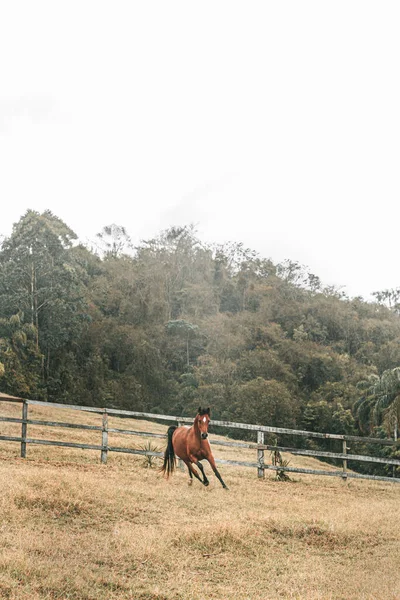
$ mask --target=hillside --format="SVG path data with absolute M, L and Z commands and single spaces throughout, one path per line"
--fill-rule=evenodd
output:
M 196 482 L 188 488 L 186 474 L 179 472 L 167 481 L 141 457 L 110 453 L 107 465 L 100 465 L 98 452 L 29 445 L 27 459 L 19 459 L 19 444 L 0 442 L 2 545 L 0 557 L 0 597 L 15 600 L 133 600 L 203 600 L 210 597 L 219 600 L 274 600 L 280 598 L 349 600 L 382 598 L 396 600 L 400 594 L 398 575 L 400 553 L 395 524 L 400 517 L 400 486 L 384 483 L 361 481 L 346 482 L 303 475 L 293 476 L 291 482 L 277 482 L 270 473 L 264 481 L 259 481 L 253 469 L 221 466 L 229 491 L 224 491 L 210 474 L 211 484 L 207 489 Z M 32 418 L 99 425 L 100 416 L 32 406 Z M 99 443 L 99 432 L 80 432 L 29 426 L 31 436 Z M 249 452 L 253 461 L 255 452 L 214 446 L 215 456 L 240 460 Z M 137 430 L 165 432 L 166 426 L 123 419 L 124 426 Z M 146 442 L 143 438 L 115 436 L 112 444 L 138 446 Z M 311 458 L 289 457 L 293 464 L 317 467 L 321 464 Z M 20 416 L 19 406 L 1 403 L 1 414 Z M 1 423 L 2 434 L 19 435 L 20 425 Z M 163 447 L 163 440 L 156 440 L 158 447 Z M 114 427 L 120 426 L 120 419 L 115 419 Z
M 324 285 L 318 276 L 293 260 L 277 264 L 238 243 L 221 245 L 201 243 L 192 227 L 173 228 L 133 248 L 124 227 L 105 227 L 97 239 L 97 251 L 80 244 L 74 232 L 53 213 L 29 211 L 15 225 L 12 233 L 0 246 L 0 391 L 33 399 L 181 415 L 192 414 L 199 404 L 212 407 L 214 418 L 292 428 L 360 435 L 394 436 L 400 416 L 400 344 L 399 289 L 376 292 L 374 303 L 345 296 L 340 290 Z

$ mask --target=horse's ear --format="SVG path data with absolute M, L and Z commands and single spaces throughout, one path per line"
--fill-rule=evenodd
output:
M 209 406 L 206 410 L 206 414 L 210 415 L 210 408 Z
M 200 405 L 198 409 L 198 414 L 201 414 L 202 410 Z

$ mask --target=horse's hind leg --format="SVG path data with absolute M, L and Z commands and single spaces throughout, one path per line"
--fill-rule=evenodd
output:
M 188 483 L 190 487 L 193 483 L 193 474 L 190 468 L 188 466 L 188 470 L 190 478 Z

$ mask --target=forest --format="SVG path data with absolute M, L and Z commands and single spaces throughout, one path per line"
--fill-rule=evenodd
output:
M 400 414 L 400 288 L 373 292 L 374 301 L 348 297 L 336 287 L 324 285 L 318 276 L 299 263 L 288 260 L 277 264 L 238 243 L 208 245 L 199 240 L 193 227 L 174 227 L 134 247 L 124 226 L 106 225 L 91 245 L 81 243 L 68 225 L 49 211 L 41 213 L 29 209 L 14 226 L 10 236 L 0 238 L 0 391 L 19 396 L 54 402 L 100 406 L 190 416 L 194 414 L 199 404 L 211 407 L 213 418 L 283 427 L 380 437 L 395 435 Z M 378 452 L 399 456 L 398 448 Z

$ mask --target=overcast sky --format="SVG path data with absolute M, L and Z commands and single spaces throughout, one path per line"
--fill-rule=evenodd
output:
M 168 226 L 195 223 L 202 239 L 217 242 L 238 240 L 276 262 L 289 258 L 305 264 L 326 283 L 342 286 L 348 294 L 366 296 L 375 290 L 400 286 L 399 254 L 400 132 L 400 3 L 387 1 L 243 1 L 88 1 L 50 2 L 9 0 L 0 3 L 0 233 L 9 235 L 12 226 L 28 208 L 54 211 L 83 239 L 90 238 L 106 224 L 125 225 L 134 241 L 151 237 Z

